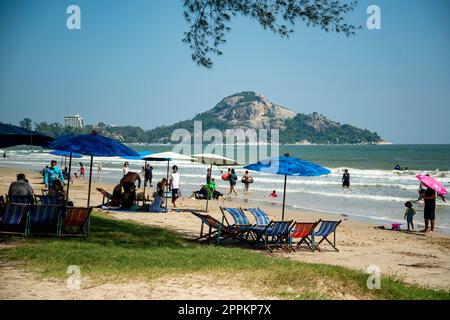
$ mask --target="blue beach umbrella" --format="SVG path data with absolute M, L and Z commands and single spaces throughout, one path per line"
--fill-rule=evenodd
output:
M 71 152 L 58 150 L 53 150 L 55 151 L 50 152 L 50 154 L 58 156 L 69 157 L 71 154 Z M 83 155 L 76 153 L 72 153 L 72 157 L 75 158 L 82 158 L 83 156 Z
M 64 162 L 64 166 L 66 166 L 67 157 L 70 157 L 70 152 L 58 150 L 53 150 L 55 151 L 50 152 L 50 154 L 58 156 L 61 156 L 61 166 L 63 165 L 63 161 Z M 83 155 L 76 153 L 72 153 L 72 158 L 82 158 L 83 156 Z M 64 161 L 63 160 L 64 158 Z
M 138 153 L 138 156 L 123 156 L 122 158 L 129 160 L 141 160 L 145 161 L 145 157 L 154 154 L 153 152 L 149 151 L 141 151 L 136 153 Z
M 19 145 L 25 145 L 44 146 L 55 139 L 51 137 L 46 135 L 39 132 L 30 130 L 16 126 L 2 123 L 0 123 L 0 148 L 4 148 Z
M 284 175 L 284 191 L 283 196 L 282 219 L 284 221 L 285 204 L 286 192 L 287 176 L 318 176 L 330 174 L 330 170 L 317 164 L 304 160 L 292 157 L 290 157 L 288 153 L 283 156 L 277 157 L 272 157 L 244 167 L 246 169 L 260 172 L 280 175 Z
M 91 156 L 90 163 L 89 187 L 87 205 L 88 207 L 90 203 L 91 180 L 92 176 L 93 156 L 100 156 L 107 157 L 118 156 L 122 157 L 127 156 L 133 156 L 137 157 L 140 155 L 130 148 L 115 139 L 99 135 L 95 130 L 91 134 L 77 135 L 72 135 L 64 136 L 50 143 L 47 147 L 52 149 L 69 152 L 70 154 L 69 169 L 69 181 L 70 183 L 70 176 L 72 157 L 74 153 L 77 153 Z M 68 194 L 70 184 L 68 183 Z

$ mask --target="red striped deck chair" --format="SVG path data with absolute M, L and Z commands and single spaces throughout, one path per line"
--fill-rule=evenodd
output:
M 89 220 L 93 207 L 67 207 L 66 212 L 62 219 L 60 229 L 60 237 L 69 236 L 81 236 L 87 239 L 89 232 Z
M 293 243 L 292 239 L 298 239 L 296 247 L 300 247 L 301 243 L 305 243 L 311 251 L 314 251 L 314 230 L 318 223 L 319 222 L 295 222 L 291 231 L 289 242 L 289 244 L 292 250 L 295 251 L 292 245 Z
M 29 205 L 24 204 L 12 203 L 5 203 L 0 206 L 0 233 L 9 234 L 21 234 L 25 235 L 27 227 L 27 218 L 29 211 Z
M 62 208 L 61 206 L 52 204 L 54 205 L 32 205 L 28 216 L 28 220 L 26 232 L 27 237 L 32 234 L 49 235 L 57 235 L 59 228 L 60 215 Z

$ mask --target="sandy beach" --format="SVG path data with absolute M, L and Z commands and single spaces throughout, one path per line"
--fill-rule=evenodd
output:
M 437 233 L 430 235 L 376 229 L 375 225 L 350 220 L 345 216 L 330 215 L 309 211 L 287 209 L 286 218 L 298 221 L 315 221 L 319 219 L 342 220 L 337 232 L 337 246 L 341 252 L 337 252 L 324 245 L 322 252 L 310 252 L 303 249 L 291 254 L 278 249 L 271 255 L 278 258 L 342 266 L 353 269 L 366 271 L 369 266 L 376 266 L 380 268 L 382 275 L 387 275 L 403 280 L 404 282 L 437 289 L 450 289 L 450 236 Z M 166 299 L 248 299 L 271 298 L 259 296 L 245 288 L 227 283 L 213 283 L 197 275 L 169 278 L 161 278 L 148 283 L 128 281 L 120 284 L 96 283 L 89 284 L 89 278 L 80 290 L 75 292 L 67 290 L 64 282 L 54 279 L 43 279 L 34 274 L 22 269 L 19 264 L 2 259 L 1 250 L 9 246 L 7 238 L 2 238 L 0 245 L 0 299 L 157 299 L 162 297 Z M 144 224 L 171 229 L 191 237 L 198 236 L 200 228 L 200 220 L 185 210 L 204 211 L 205 202 L 184 197 L 177 206 L 184 212 L 171 211 L 163 214 L 140 212 L 106 212 L 110 217 L 120 220 L 128 220 Z M 70 188 L 70 198 L 79 206 L 86 205 L 88 180 L 74 180 Z M 215 201 L 210 202 L 210 214 L 218 218 L 222 217 L 218 206 L 238 207 L 253 207 L 258 205 L 250 202 L 237 201 L 231 197 L 219 202 Z M 0 167 L 0 194 L 6 194 L 10 183 L 18 172 L 17 169 Z M 94 182 L 92 188 L 91 205 L 101 204 L 102 196 L 94 188 L 101 187 L 111 192 L 114 185 Z M 35 172 L 25 172 L 36 193 L 40 194 L 43 186 L 39 174 Z M 274 219 L 280 219 L 281 207 L 273 205 L 262 206 Z M 229 286 L 229 290 L 223 290 L 224 286 Z M 421 219 L 420 212 L 415 219 Z M 260 253 L 270 255 L 266 251 Z

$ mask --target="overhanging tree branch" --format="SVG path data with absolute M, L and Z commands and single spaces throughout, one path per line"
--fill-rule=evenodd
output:
M 229 26 L 232 16 L 242 15 L 256 19 L 263 29 L 271 31 L 287 39 L 292 32 L 292 28 L 299 20 L 308 26 L 317 27 L 327 31 L 332 31 L 350 36 L 355 34 L 357 27 L 345 22 L 344 15 L 353 10 L 356 5 L 357 1 L 343 2 L 346 0 L 184 0 L 184 17 L 190 25 L 188 30 L 184 35 L 183 41 L 188 44 L 192 52 L 192 58 L 198 65 L 208 68 L 213 67 L 212 55 L 222 55 L 220 48 L 226 41 L 224 36 L 231 30 Z

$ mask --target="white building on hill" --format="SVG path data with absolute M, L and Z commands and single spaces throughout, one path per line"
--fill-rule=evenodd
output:
M 82 128 L 84 127 L 84 123 L 83 119 L 80 115 L 76 114 L 77 115 L 68 115 L 64 117 L 64 123 L 65 127 L 78 128 Z

